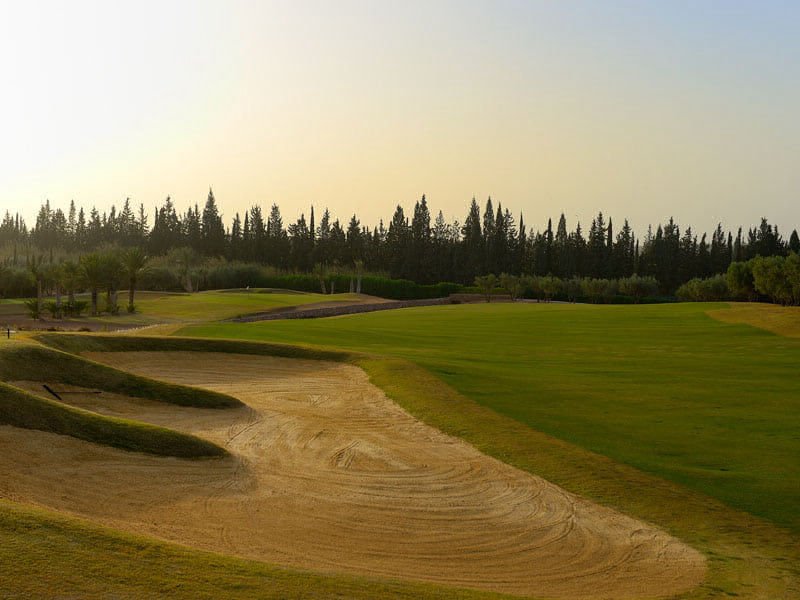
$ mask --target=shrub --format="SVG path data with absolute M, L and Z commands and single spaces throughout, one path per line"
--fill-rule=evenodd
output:
M 751 261 L 755 290 L 770 297 L 773 301 L 785 305 L 793 303 L 792 285 L 785 269 L 786 258 L 778 256 L 766 257 L 758 256 Z
M 48 301 L 44 303 L 45 310 L 54 318 L 58 317 L 59 311 L 59 307 L 55 301 Z M 63 314 L 63 302 L 61 308 L 61 314 Z
M 144 273 L 140 276 L 138 288 L 155 291 L 171 291 L 169 292 L 183 291 L 181 284 L 175 272 L 167 266 L 161 265 L 152 266 Z
M 625 278 L 619 280 L 619 288 L 620 292 L 631 297 L 634 303 L 638 304 L 645 297 L 654 295 L 658 290 L 658 281 L 653 277 L 641 277 L 637 275 L 632 275 L 631 277 Z
M 538 301 L 542 299 L 542 292 L 540 284 L 540 277 L 534 276 L 524 277 L 526 290 L 524 293 L 527 296 L 534 298 Z
M 242 288 L 249 286 L 256 287 L 260 278 L 264 272 L 264 269 L 258 265 L 251 263 L 216 261 L 209 265 L 206 271 L 202 287 L 205 289 L 219 289 Z
M 754 285 L 754 280 L 751 262 L 732 262 L 729 266 L 726 275 L 726 281 L 732 296 L 739 299 L 745 299 L 751 301 L 756 300 L 757 296 Z
M 706 302 L 713 301 L 720 301 L 728 299 L 730 294 L 726 281 L 726 277 L 722 275 L 718 275 L 713 277 L 705 279 L 695 278 L 683 284 L 677 289 L 676 294 L 677 298 L 682 301 Z
M 792 303 L 796 305 L 800 303 L 800 254 L 792 252 L 787 258 L 784 264 L 784 273 L 789 285 L 791 289 Z
M 594 303 L 599 303 L 606 295 L 607 291 L 609 288 L 609 283 L 607 279 L 587 278 L 582 280 L 581 284 L 583 293 Z
M 497 277 L 493 274 L 489 274 L 475 278 L 475 284 L 481 291 L 487 302 L 491 302 L 491 298 L 494 293 L 494 290 L 497 283 Z
M 545 277 L 539 277 L 538 283 L 541 294 L 545 302 L 549 302 L 561 292 L 561 280 L 552 276 L 547 276 Z
M 504 273 L 500 275 L 499 280 L 501 287 L 505 289 L 513 302 L 522 295 L 526 286 L 523 278 L 522 278 Z
M 575 302 L 582 292 L 582 278 L 575 277 L 562 281 L 562 289 L 566 299 L 570 302 Z
M 0 295 L 6 298 L 32 296 L 36 294 L 36 286 L 27 269 L 11 266 L 0 270 Z
M 80 317 L 88 308 L 90 302 L 83 300 L 76 299 L 71 302 L 62 303 L 62 311 L 65 316 L 74 317 Z
M 605 285 L 603 289 L 603 300 L 607 303 L 613 303 L 617 296 L 619 289 L 617 280 L 613 279 L 608 279 L 603 281 L 605 281 Z
M 30 318 L 37 320 L 41 318 L 41 316 L 39 308 L 39 304 L 37 298 L 32 298 L 28 299 L 24 299 L 23 303 L 28 311 Z

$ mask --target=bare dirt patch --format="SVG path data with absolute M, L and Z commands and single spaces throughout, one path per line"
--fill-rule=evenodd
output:
M 479 453 L 469 445 L 418 422 L 385 397 L 358 368 L 337 363 L 209 353 L 91 353 L 88 357 L 141 374 L 229 393 L 247 403 L 247 408 L 224 411 L 187 408 L 105 394 L 70 394 L 69 401 L 90 410 L 155 423 L 204 437 L 229 449 L 230 459 L 193 461 L 132 454 L 56 435 L 0 427 L 0 495 L 72 514 L 109 526 L 236 556 L 313 569 L 417 580 L 520 594 L 568 598 L 611 598 L 669 596 L 691 588 L 701 581 L 706 567 L 702 555 L 656 528 L 578 498 L 549 483 Z

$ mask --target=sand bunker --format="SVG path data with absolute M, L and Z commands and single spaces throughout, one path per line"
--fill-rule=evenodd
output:
M 155 423 L 204 437 L 228 448 L 232 458 L 194 461 L 134 454 L 45 433 L 0 426 L 0 496 L 61 511 L 116 528 L 236 556 L 319 570 L 418 580 L 527 595 L 574 598 L 613 598 L 672 595 L 699 584 L 705 571 L 703 556 L 659 530 L 581 499 L 541 479 L 484 456 L 469 445 L 416 421 L 369 383 L 365 374 L 351 365 L 220 353 L 90 353 L 89 358 L 167 381 L 196 385 L 238 396 L 249 408 L 224 410 L 186 408 L 110 395 L 69 395 L 70 402 L 98 412 Z M 30 389 L 41 389 L 41 384 L 23 384 Z

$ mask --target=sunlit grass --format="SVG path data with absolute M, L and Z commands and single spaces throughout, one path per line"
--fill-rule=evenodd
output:
M 707 316 L 704 311 L 725 305 L 596 306 L 482 304 L 405 309 L 332 319 L 198 325 L 181 330 L 176 334 L 310 344 L 383 354 L 407 359 L 425 368 L 458 391 L 482 405 L 540 431 L 687 486 L 800 531 L 800 436 L 799 341 L 781 338 L 752 327 L 722 323 Z
M 730 308 L 711 310 L 707 313 L 714 318 L 725 322 L 746 324 L 761 328 L 776 334 L 783 336 L 796 338 L 800 337 L 800 307 L 787 307 L 771 304 L 743 303 L 732 303 Z

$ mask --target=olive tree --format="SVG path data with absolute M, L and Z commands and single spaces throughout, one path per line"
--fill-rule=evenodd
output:
M 502 273 L 499 278 L 499 283 L 502 288 L 504 288 L 511 298 L 512 302 L 519 298 L 524 292 L 525 286 L 525 282 L 522 278 L 512 275 L 506 273 Z
M 726 273 L 726 282 L 731 293 L 734 297 L 739 298 L 746 299 L 751 302 L 757 300 L 757 294 L 754 287 L 754 280 L 751 262 L 743 262 L 737 261 L 730 264 Z
M 620 279 L 619 284 L 620 291 L 624 294 L 632 297 L 635 304 L 640 303 L 643 298 L 655 294 L 658 289 L 658 283 L 654 277 L 642 277 L 635 274 L 626 278 Z
M 484 296 L 487 303 L 490 302 L 495 288 L 497 284 L 497 277 L 493 274 L 490 274 L 475 278 L 474 282 Z

